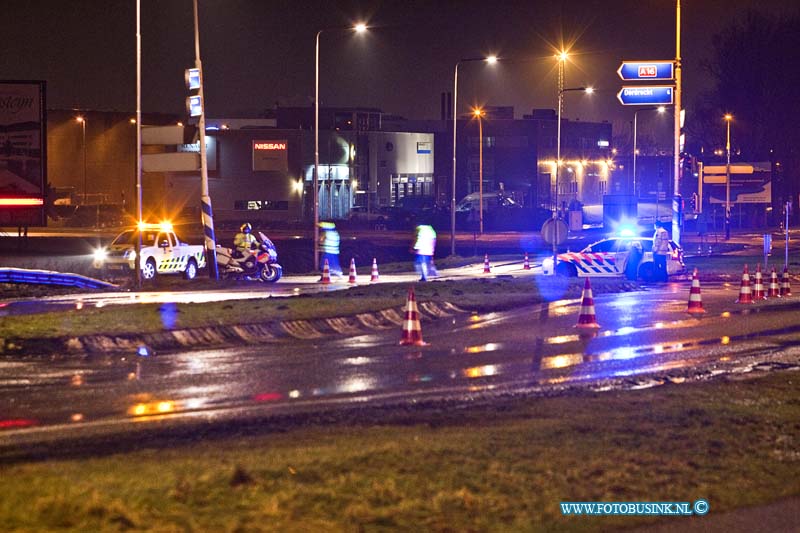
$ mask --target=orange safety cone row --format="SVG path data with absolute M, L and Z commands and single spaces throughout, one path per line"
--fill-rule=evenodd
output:
M 748 267 L 749 266 L 745 265 L 742 277 L 740 291 L 738 299 L 737 298 L 736 303 L 747 304 L 753 303 L 752 292 L 751 293 L 749 274 Z
M 702 304 L 701 292 L 697 268 L 694 268 L 688 304 L 687 313 L 692 314 L 701 314 L 706 312 Z
M 377 263 L 376 258 L 373 258 L 372 268 L 370 281 L 373 282 L 379 281 L 379 275 Z
M 484 268 L 483 272 L 484 274 L 492 272 L 491 271 L 491 269 L 489 261 L 488 254 L 485 254 L 484 264 Z
M 401 345 L 425 346 L 428 344 L 423 341 L 421 332 L 420 315 L 417 306 L 413 287 L 409 287 L 406 308 L 404 316 L 403 325 L 402 337 L 399 343 Z
M 769 287 L 767 296 L 771 298 L 777 297 L 781 297 L 777 274 L 773 266 L 771 273 Z
M 351 258 L 350 268 L 349 275 L 348 283 L 353 284 L 357 283 L 357 275 L 356 268 L 354 260 L 354 258 Z
M 792 295 L 789 276 L 788 271 L 788 267 L 785 266 L 784 268 L 780 290 L 780 296 L 790 296 Z
M 529 270 L 531 269 L 529 261 L 528 253 L 526 251 L 524 255 L 524 260 L 523 269 L 525 270 Z
M 766 299 L 761 270 L 760 264 L 757 264 L 757 270 L 755 276 L 755 281 L 752 293 L 752 299 L 755 301 Z
M 327 259 L 325 259 L 324 262 L 323 270 L 322 275 L 320 280 L 322 284 L 330 284 L 331 282 L 329 264 Z
M 602 327 L 596 322 L 595 310 L 592 291 L 589 277 L 587 276 L 582 294 L 581 308 L 578 322 L 575 327 L 582 328 L 598 328 Z

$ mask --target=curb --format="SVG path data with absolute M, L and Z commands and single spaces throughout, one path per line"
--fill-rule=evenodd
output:
M 17 356 L 50 355 L 88 356 L 93 355 L 122 355 L 135 354 L 142 350 L 148 355 L 157 352 L 220 347 L 253 345 L 283 339 L 313 340 L 340 335 L 355 335 L 401 327 L 403 322 L 402 308 L 390 308 L 351 316 L 298 320 L 278 321 L 262 323 L 204 327 L 164 331 L 145 334 L 95 335 L 37 339 L 0 339 L 0 354 Z M 420 318 L 427 322 L 469 312 L 449 302 L 437 302 L 430 301 L 420 303 Z

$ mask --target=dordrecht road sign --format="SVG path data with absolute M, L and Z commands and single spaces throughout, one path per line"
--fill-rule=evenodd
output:
M 673 100 L 674 86 L 623 86 L 621 90 L 617 95 L 618 100 L 624 105 L 669 105 L 673 104 Z

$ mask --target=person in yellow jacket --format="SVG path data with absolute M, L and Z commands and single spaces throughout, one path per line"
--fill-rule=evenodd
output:
M 320 222 L 319 226 L 323 231 L 320 237 L 320 248 L 322 252 L 322 260 L 321 267 L 326 259 L 328 260 L 329 272 L 331 276 L 341 277 L 343 274 L 339 261 L 340 237 L 333 222 Z
M 256 239 L 252 234 L 252 227 L 250 223 L 243 223 L 240 228 L 240 232 L 235 235 L 233 245 L 234 243 L 234 255 L 237 257 L 244 257 L 257 243 Z

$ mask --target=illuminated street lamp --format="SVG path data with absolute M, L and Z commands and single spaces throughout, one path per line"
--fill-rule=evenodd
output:
M 319 164 L 319 59 L 320 37 L 323 32 L 328 31 L 353 31 L 357 33 L 363 33 L 368 29 L 365 23 L 359 23 L 349 28 L 336 28 L 319 30 L 316 35 L 315 56 L 315 124 L 314 128 L 315 156 L 312 185 L 313 189 L 313 212 L 314 220 L 313 241 L 314 269 L 319 271 L 319 211 L 318 186 Z
M 633 133 L 633 195 L 638 198 L 636 191 L 636 164 L 638 152 L 637 147 L 637 117 L 639 112 L 656 110 L 660 115 L 666 111 L 666 106 L 659 106 L 657 107 L 646 107 L 638 109 L 634 112 Z
M 558 201 L 558 190 L 561 162 L 561 117 L 563 105 L 563 95 L 565 92 L 580 91 L 591 95 L 595 90 L 591 87 L 576 87 L 574 88 L 560 88 L 558 94 L 557 140 L 557 150 L 555 179 L 554 204 L 553 218 L 555 222 L 558 217 L 559 204 Z M 553 258 L 553 275 L 555 275 L 555 267 L 557 263 L 557 223 L 554 222 L 553 228 L 552 248 Z M 563 82 L 563 74 L 560 74 L 560 82 Z M 562 57 L 566 54 L 562 52 Z
M 455 255 L 455 237 L 456 215 L 456 147 L 457 113 L 457 96 L 458 68 L 461 63 L 482 61 L 491 64 L 495 64 L 499 59 L 493 55 L 492 56 L 476 58 L 464 58 L 456 62 L 454 73 L 453 109 L 453 150 L 452 173 L 451 221 L 451 229 L 450 233 L 451 247 L 451 255 Z
M 83 116 L 76 117 L 76 121 L 81 124 L 82 128 L 82 141 L 83 163 L 83 179 L 84 183 L 83 192 L 83 204 L 89 203 L 87 201 L 87 177 L 86 154 L 86 118 Z
M 482 119 L 485 114 L 484 110 L 481 108 L 475 108 L 473 111 L 473 115 L 478 119 L 479 131 L 479 234 L 482 235 L 484 230 L 483 203 L 483 148 Z
M 726 192 L 725 215 L 725 240 L 730 240 L 730 220 L 731 216 L 730 207 L 730 126 L 733 118 L 732 114 L 728 113 L 723 117 L 726 122 L 726 171 Z

